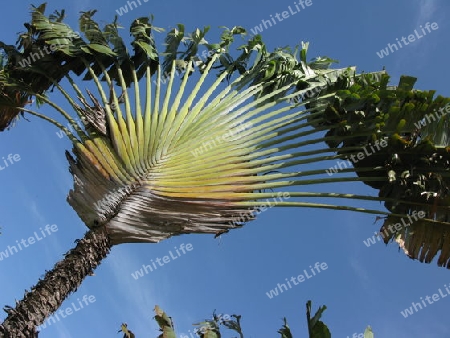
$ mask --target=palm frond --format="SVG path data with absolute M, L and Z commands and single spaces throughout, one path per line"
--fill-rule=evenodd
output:
M 335 60 L 325 57 L 307 61 L 308 42 L 293 50 L 283 47 L 269 53 L 259 36 L 254 36 L 238 48 L 241 54 L 235 59 L 229 48 L 236 36 L 245 36 L 243 27 L 225 28 L 219 43 L 210 43 L 205 38 L 208 28 L 185 35 L 183 25 L 168 33 L 162 68 L 152 35 L 152 18 L 139 18 L 131 24 L 133 54 L 128 52 L 119 34 L 117 20 L 101 29 L 92 18 L 96 11 L 82 13 L 80 22 L 86 41 L 78 36 L 61 45 L 52 56 L 71 65 L 59 74 L 47 73 L 39 62 L 23 73 L 46 84 L 36 86 L 33 81 L 26 82 L 9 68 L 18 51 L 3 44 L 9 59 L 1 78 L 3 102 L 16 112 L 29 113 L 42 117 L 67 133 L 74 144 L 73 153 L 66 153 L 74 179 L 74 189 L 69 193 L 68 201 L 88 227 L 106 226 L 114 244 L 126 242 L 156 242 L 174 235 L 189 233 L 222 233 L 255 219 L 258 214 L 274 205 L 284 207 L 304 207 L 363 212 L 394 217 L 406 217 L 413 212 L 426 209 L 425 221 L 448 222 L 448 157 L 445 119 L 425 126 L 420 136 L 413 137 L 415 122 L 450 100 L 413 89 L 415 79 L 404 76 L 397 87 L 388 86 L 389 77 L 385 71 L 357 75 L 354 67 L 330 69 Z M 45 89 L 51 85 L 58 89 L 85 124 L 71 133 L 59 122 L 18 104 L 11 93 L 24 93 L 21 100 L 33 97 L 55 109 L 73 126 L 74 121 L 70 114 L 45 96 Z M 21 44 L 33 47 L 39 39 L 67 38 L 72 32 L 62 21 L 63 13 L 55 14 L 50 21 L 43 13 L 45 5 L 34 9 L 28 35 L 23 35 Z M 378 196 L 336 192 L 342 182 L 363 182 L 379 190 Z M 349 159 L 364 149 L 384 141 L 388 146 L 353 164 Z M 93 82 L 98 93 L 80 90 L 72 74 Z M 383 201 L 387 210 L 372 209 L 369 204 L 374 201 Z M 200 47 L 212 52 L 206 60 L 198 61 Z M 180 66 L 185 70 L 181 78 L 174 76 Z M 336 164 L 346 161 L 350 165 L 337 169 Z M 360 200 L 365 206 L 353 207 L 354 200 Z M 405 163 L 399 167 L 395 162 L 399 157 Z M 60 82 L 63 77 L 68 83 L 68 90 Z M 414 162 L 417 155 L 423 163 Z
M 359 179 L 350 177 L 316 178 L 308 179 L 308 175 L 324 174 L 326 170 L 311 170 L 304 173 L 296 169 L 303 165 L 317 163 L 337 157 L 323 146 L 323 132 L 311 129 L 307 117 L 321 112 L 303 109 L 305 103 L 291 104 L 291 99 L 299 92 L 279 97 L 280 93 L 287 91 L 292 84 L 286 85 L 263 96 L 258 95 L 266 88 L 267 81 L 254 85 L 256 74 L 242 75 L 223 88 L 222 81 L 228 74 L 224 72 L 200 95 L 202 87 L 209 77 L 216 55 L 190 91 L 185 94 L 190 77 L 186 72 L 177 89 L 173 73 L 163 96 L 158 85 L 153 91 L 150 79 L 151 71 L 148 66 L 145 95 L 146 103 L 142 105 L 139 83 L 134 83 L 133 104 L 120 67 L 117 80 L 121 85 L 120 90 L 125 92 L 123 103 L 119 103 L 113 81 L 106 69 L 99 64 L 108 89 L 102 83 L 94 70 L 86 63 L 86 67 L 97 87 L 100 99 L 96 99 L 89 93 L 87 98 L 79 97 L 84 107 L 78 105 L 77 109 L 87 121 L 92 120 L 92 110 L 103 113 L 96 115 L 96 123 L 107 126 L 107 132 L 102 132 L 97 128 L 86 128 L 85 133 L 74 145 L 73 156 L 67 153 L 75 183 L 74 189 L 69 195 L 69 202 L 89 227 L 106 224 L 114 243 L 141 241 L 156 242 L 173 235 L 185 233 L 219 233 L 254 219 L 257 211 L 267 203 L 282 206 L 297 206 L 349 210 L 376 213 L 380 211 L 348 206 L 300 201 L 294 198 L 315 198 L 379 200 L 375 197 L 321 192 L 314 193 L 297 191 L 295 186 L 355 181 Z M 115 112 L 111 108 L 106 93 L 112 89 Z M 293 150 L 311 145 L 316 146 L 314 150 L 298 151 Z M 246 89 L 242 89 L 242 83 L 251 83 Z M 95 103 L 89 108 L 88 98 Z M 328 154 L 316 156 L 320 151 Z M 290 186 L 295 190 L 282 190 Z M 159 70 L 158 80 L 163 76 Z

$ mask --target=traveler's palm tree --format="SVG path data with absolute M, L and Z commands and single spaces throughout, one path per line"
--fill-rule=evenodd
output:
M 447 225 L 447 155 L 445 148 L 437 150 L 433 138 L 418 137 L 412 142 L 411 122 L 400 119 L 420 119 L 444 101 L 425 92 L 414 91 L 411 86 L 389 87 L 384 71 L 369 75 L 355 75 L 355 68 L 329 69 L 332 59 L 320 58 L 306 62 L 307 43 L 294 52 L 283 48 L 269 53 L 257 35 L 240 48 L 241 53 L 236 59 L 231 56 L 230 47 L 235 37 L 245 34 L 244 28 L 225 29 L 219 44 L 210 44 L 205 40 L 206 28 L 186 35 L 182 24 L 167 34 L 163 64 L 159 59 L 151 31 L 155 29 L 148 18 L 139 18 L 131 24 L 133 54 L 128 53 L 115 21 L 102 29 L 91 19 L 95 11 L 83 13 L 80 19 L 80 29 L 86 41 L 62 22 L 64 12 L 45 17 L 45 6 L 34 8 L 27 32 L 19 37 L 19 47 L 0 44 L 6 55 L 0 75 L 0 130 L 6 129 L 19 114 L 29 113 L 43 118 L 64 131 L 73 143 L 72 153 L 65 152 L 75 181 L 67 200 L 89 229 L 84 238 L 13 308 L 6 308 L 8 315 L 0 329 L 7 338 L 31 334 L 98 265 L 113 245 L 124 243 L 157 242 L 175 235 L 201 233 L 218 235 L 245 224 L 270 205 L 357 211 L 387 216 L 384 226 L 415 211 L 426 210 L 426 218 L 420 223 L 426 234 L 403 229 L 396 235 L 411 257 L 418 258 L 419 249 L 430 251 L 425 256 L 428 262 L 441 250 L 438 264 L 448 266 L 450 247 L 446 233 L 434 227 Z M 387 141 L 387 147 L 366 160 L 331 175 L 326 174 L 325 167 L 360 151 L 365 146 Z M 392 180 L 392 171 L 397 173 L 400 167 L 390 162 L 395 153 L 411 171 L 410 160 L 429 143 L 429 148 L 424 153 L 428 166 L 415 164 L 411 178 L 420 176 L 424 189 L 416 189 L 414 181 Z M 381 191 L 379 196 L 361 195 L 324 191 L 337 183 L 362 181 Z M 40 114 L 28 106 L 31 101 L 54 108 L 73 128 L 65 128 L 65 123 Z M 369 209 L 348 205 L 357 201 L 384 201 L 388 211 Z M 67 108 L 60 106 L 50 99 L 49 87 L 59 91 L 67 102 Z M 24 60 L 34 53 L 54 44 L 53 52 L 43 54 L 27 66 Z M 80 88 L 76 78 L 83 75 L 90 84 L 91 91 Z M 300 188 L 307 185 L 324 186 L 321 192 L 303 192 Z M 81 127 L 67 110 L 72 110 L 83 123 Z M 201 49 L 209 51 L 208 57 L 200 58 L 198 54 Z M 406 113 L 402 109 L 410 101 L 414 106 Z M 433 135 L 443 135 L 443 127 L 439 125 Z M 428 237 L 433 240 L 433 248 L 429 250 Z

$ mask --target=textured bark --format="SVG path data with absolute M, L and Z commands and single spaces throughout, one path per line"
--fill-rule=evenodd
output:
M 20 111 L 19 111 L 12 109 L 3 109 L 0 114 L 0 132 L 5 130 L 9 128 L 16 117 L 19 115 Z
M 23 300 L 17 302 L 15 308 L 4 308 L 8 315 L 4 322 L 0 326 L 0 338 L 32 338 L 37 337 L 36 327 L 42 324 L 45 320 L 49 316 L 58 309 L 66 298 L 79 287 L 85 277 L 91 274 L 93 271 L 109 253 L 111 246 L 110 240 L 105 227 L 99 227 L 91 230 L 86 233 L 84 238 L 78 241 L 76 247 L 70 250 L 65 254 L 65 258 L 57 263 L 53 269 L 45 274 L 44 279 L 40 280 L 30 291 L 25 293 Z

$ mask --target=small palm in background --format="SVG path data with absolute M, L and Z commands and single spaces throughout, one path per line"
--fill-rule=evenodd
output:
M 217 316 L 214 311 L 212 318 L 200 323 L 192 324 L 197 327 L 193 332 L 201 338 L 218 338 L 222 337 L 221 327 L 224 327 L 239 334 L 239 338 L 244 338 L 244 333 L 241 324 L 241 316 L 235 314 L 225 317 Z M 321 320 L 322 314 L 328 308 L 325 306 L 320 306 L 313 317 L 311 312 L 312 308 L 311 300 L 306 303 L 306 312 L 308 332 L 308 338 L 331 338 L 331 334 L 329 329 Z M 172 318 L 167 315 L 157 304 L 154 309 L 155 313 L 154 318 L 160 328 L 161 333 L 157 338 L 176 338 L 175 329 Z M 294 336 L 287 322 L 287 318 L 283 318 L 283 326 L 276 332 L 280 334 L 280 338 L 293 338 Z M 134 338 L 135 336 L 128 328 L 127 324 L 122 324 L 120 332 L 124 333 L 123 338 Z M 364 332 L 364 338 L 374 338 L 374 335 L 369 325 Z

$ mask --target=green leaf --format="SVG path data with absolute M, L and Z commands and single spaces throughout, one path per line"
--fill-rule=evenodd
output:
M 117 54 L 108 47 L 100 44 L 96 44 L 94 43 L 88 45 L 89 48 L 99 53 L 111 56 L 115 56 Z
M 287 319 L 285 318 L 283 318 L 284 323 L 282 327 L 282 328 L 277 331 L 281 335 L 280 338 L 293 338 L 293 336 L 289 327 L 287 323 Z
M 307 319 L 309 335 L 309 338 L 331 338 L 331 334 L 328 328 L 320 319 L 323 313 L 326 309 L 326 306 L 319 307 L 319 308 L 313 318 L 311 318 L 311 301 L 308 301 L 306 305 L 307 309 Z
M 157 337 L 159 338 L 176 338 L 176 334 L 175 333 L 172 319 L 157 305 L 156 305 L 154 309 L 154 310 L 156 314 L 154 318 L 158 324 L 162 333 Z
M 368 326 L 365 330 L 364 334 L 364 338 L 374 338 L 374 335 L 370 326 Z

